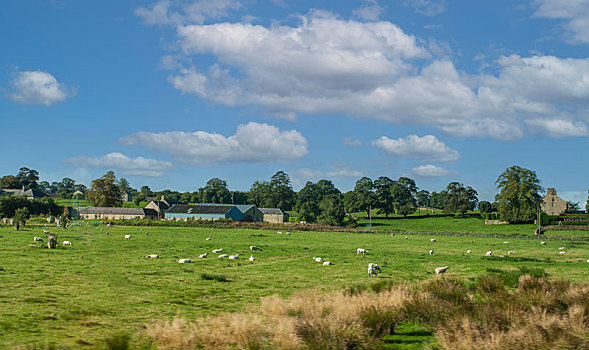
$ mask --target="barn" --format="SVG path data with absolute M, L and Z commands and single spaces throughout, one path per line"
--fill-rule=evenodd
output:
M 175 204 L 165 212 L 165 218 L 168 220 L 178 220 L 201 219 L 207 220 L 230 219 L 237 221 L 244 221 L 244 214 L 234 205 L 225 205 L 203 204 L 191 205 Z
M 78 217 L 82 219 L 93 220 L 91 219 L 114 220 L 143 219 L 157 219 L 157 212 L 151 209 L 137 208 L 104 207 L 80 207 L 78 210 Z
M 235 205 L 242 213 L 244 217 L 244 221 L 249 222 L 263 222 L 263 213 L 254 205 Z
M 264 222 L 273 223 L 284 223 L 289 221 L 289 215 L 278 208 L 259 208 L 263 215 L 263 220 Z

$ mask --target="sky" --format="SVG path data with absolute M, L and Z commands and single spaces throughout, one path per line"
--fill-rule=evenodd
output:
M 412 177 L 420 189 L 439 191 L 455 180 L 478 190 L 480 200 L 492 200 L 497 191 L 495 181 L 506 168 L 516 165 L 535 171 L 545 187 L 555 187 L 562 198 L 583 203 L 587 200 L 589 159 L 589 0 L 360 0 L 356 1 L 256 0 L 184 0 L 128 1 L 23 0 L 0 2 L 0 160 L 0 175 L 16 174 L 22 166 L 39 171 L 41 180 L 58 181 L 67 176 L 87 185 L 110 169 L 137 188 L 147 184 L 153 190 L 195 191 L 213 177 L 224 179 L 231 190 L 249 190 L 254 181 L 267 181 L 278 171 L 286 171 L 297 191 L 308 181 L 330 179 L 341 191 L 350 191 L 361 177 Z

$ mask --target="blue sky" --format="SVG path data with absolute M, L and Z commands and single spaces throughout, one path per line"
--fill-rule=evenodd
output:
M 555 187 L 563 198 L 584 203 L 587 197 L 589 161 L 589 0 L 480 0 L 410 0 L 308 1 L 274 0 L 120 1 L 24 0 L 0 2 L 1 53 L 0 57 L 1 175 L 16 174 L 22 165 L 39 171 L 43 180 L 58 181 L 67 176 L 87 185 L 110 169 L 136 187 L 148 185 L 155 190 L 195 191 L 214 176 L 226 180 L 231 189 L 247 190 L 255 180 L 268 180 L 276 171 L 285 170 L 298 190 L 307 180 L 330 179 L 343 191 L 350 190 L 361 176 L 413 177 L 420 188 L 438 191 L 454 180 L 474 187 L 483 201 L 493 199 L 496 177 L 509 166 L 518 165 L 536 171 L 544 187 Z

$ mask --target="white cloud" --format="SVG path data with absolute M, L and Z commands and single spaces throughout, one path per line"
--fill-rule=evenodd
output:
M 360 140 L 349 137 L 342 137 L 342 143 L 345 145 L 353 147 L 357 147 L 362 145 L 362 141 Z
M 25 104 L 37 104 L 50 105 L 55 103 L 64 101 L 68 96 L 68 90 L 65 85 L 59 83 L 54 76 L 47 72 L 38 71 L 27 71 L 17 72 L 15 78 L 11 81 L 9 97 L 14 102 Z M 70 95 L 74 95 L 73 91 Z
M 169 162 L 156 160 L 142 157 L 130 158 L 121 153 L 114 152 L 100 157 L 89 157 L 83 156 L 67 159 L 63 162 L 69 163 L 79 168 L 100 168 L 115 169 L 121 172 L 121 174 L 131 176 L 142 176 L 157 177 L 164 176 L 168 170 L 172 169 L 173 165 Z
M 135 9 L 134 14 L 143 19 L 144 23 L 148 25 L 160 25 L 188 23 L 196 23 L 201 24 L 210 19 L 217 19 L 228 16 L 231 10 L 240 10 L 243 6 L 240 1 L 234 0 L 201 0 L 190 2 L 166 0 L 161 0 L 147 7 L 139 7 Z
M 574 122 L 566 120 L 556 119 L 538 119 L 526 121 L 530 128 L 538 134 L 545 135 L 556 138 L 570 137 L 585 136 L 589 136 L 589 130 L 586 124 L 580 121 Z
M 302 168 L 297 171 L 296 176 L 298 180 L 299 178 L 303 184 L 306 181 L 321 179 L 340 178 L 353 178 L 362 177 L 363 173 L 357 170 L 351 168 L 347 165 L 340 165 L 335 167 L 331 170 L 327 172 L 323 172 L 306 168 Z
M 445 11 L 445 7 L 442 1 L 436 0 L 406 0 L 403 2 L 403 6 L 413 8 L 416 13 L 427 16 L 432 17 L 437 15 Z
M 251 122 L 238 127 L 235 135 L 227 137 L 219 134 L 200 131 L 190 133 L 179 131 L 160 133 L 154 133 L 140 132 L 121 138 L 120 143 L 127 145 L 135 145 L 140 144 L 150 149 L 167 152 L 179 162 L 200 166 L 208 166 L 218 163 L 250 162 L 263 163 L 284 162 L 301 157 L 307 154 L 307 141 L 297 130 L 283 131 L 272 125 Z
M 422 137 L 415 135 L 410 135 L 404 138 L 392 139 L 384 136 L 372 142 L 374 146 L 383 150 L 388 156 L 403 158 L 417 158 L 425 161 L 446 162 L 450 162 L 458 160 L 460 156 L 458 152 L 450 148 L 442 142 L 432 135 L 426 135 Z
M 413 168 L 412 172 L 414 176 L 425 178 L 438 177 L 455 175 L 456 173 L 452 171 L 433 165 L 429 164 L 427 165 L 423 165 Z
M 535 14 L 538 17 L 554 19 L 560 19 L 564 21 L 563 28 L 572 35 L 567 41 L 574 43 L 589 43 L 589 0 L 537 0 L 534 2 L 537 7 Z
M 378 0 L 364 0 L 364 6 L 360 8 L 353 11 L 354 15 L 359 18 L 364 20 L 371 21 L 375 21 L 379 20 L 384 10 L 383 9 L 378 2 Z

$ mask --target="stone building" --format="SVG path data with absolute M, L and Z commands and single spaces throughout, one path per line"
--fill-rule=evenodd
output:
M 131 208 L 109 207 L 80 207 L 78 210 L 78 217 L 82 219 L 91 220 L 95 219 L 106 220 L 116 220 L 139 219 L 157 219 L 157 213 L 155 210 L 143 208 Z
M 263 215 L 263 220 L 264 222 L 273 223 L 284 223 L 289 221 L 289 215 L 278 208 L 259 208 Z
M 567 201 L 566 201 L 561 198 L 557 196 L 557 191 L 553 188 L 547 188 L 547 194 L 543 197 L 543 201 L 541 205 L 542 211 L 550 215 L 561 215 L 565 213 L 568 209 L 568 205 Z

